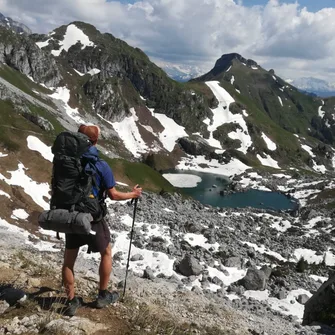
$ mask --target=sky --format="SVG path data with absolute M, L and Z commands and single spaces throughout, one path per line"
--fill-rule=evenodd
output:
M 80 20 L 93 24 L 101 31 L 110 33 L 147 53 L 152 60 L 160 65 L 165 64 L 175 64 L 184 67 L 197 67 L 203 72 L 210 70 L 214 65 L 216 60 L 226 53 L 236 52 L 255 61 L 267 70 L 274 69 L 276 74 L 286 79 L 293 79 L 301 77 L 315 77 L 335 83 L 335 0 L 166 0 L 120 0 L 116 1 L 104 0 L 0 0 L 0 12 L 26 24 L 35 32 L 46 33 L 63 24 L 67 24 L 75 20 Z

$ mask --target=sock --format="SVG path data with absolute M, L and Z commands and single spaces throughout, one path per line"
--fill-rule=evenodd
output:
M 105 297 L 107 294 L 108 290 L 99 290 L 99 296 Z

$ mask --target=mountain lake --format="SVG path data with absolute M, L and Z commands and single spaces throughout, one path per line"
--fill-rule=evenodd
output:
M 174 179 L 173 185 L 179 188 L 184 194 L 188 195 L 206 205 L 210 205 L 216 207 L 222 207 L 239 208 L 250 207 L 263 209 L 282 210 L 291 210 L 297 208 L 297 203 L 294 199 L 290 199 L 281 193 L 264 191 L 253 189 L 247 191 L 221 196 L 220 191 L 226 189 L 229 182 L 229 179 L 223 176 L 209 173 L 204 173 L 196 171 L 188 171 L 168 170 L 163 175 L 169 174 L 169 180 Z M 190 183 L 190 176 L 194 176 Z

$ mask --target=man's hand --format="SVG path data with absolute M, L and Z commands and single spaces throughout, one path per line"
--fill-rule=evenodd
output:
M 132 191 L 134 195 L 134 198 L 139 198 L 141 196 L 142 192 L 142 189 L 138 184 L 133 187 L 133 191 Z
M 139 187 L 139 185 L 135 185 L 131 192 L 121 192 L 119 191 L 114 187 L 108 190 L 107 193 L 110 199 L 115 200 L 124 200 L 135 199 L 140 197 L 142 193 L 142 188 Z

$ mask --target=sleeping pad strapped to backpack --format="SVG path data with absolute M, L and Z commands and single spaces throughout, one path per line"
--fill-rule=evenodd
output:
M 98 156 L 98 152 L 86 135 L 78 132 L 62 132 L 57 137 L 52 147 L 52 153 L 54 154 L 53 165 L 51 207 L 51 211 L 44 211 L 39 218 L 39 223 L 42 228 L 59 232 L 89 234 L 91 229 L 90 221 L 100 221 L 106 214 L 106 206 L 104 202 L 104 197 L 99 187 L 96 182 L 96 175 L 98 172 L 94 164 L 99 160 Z

